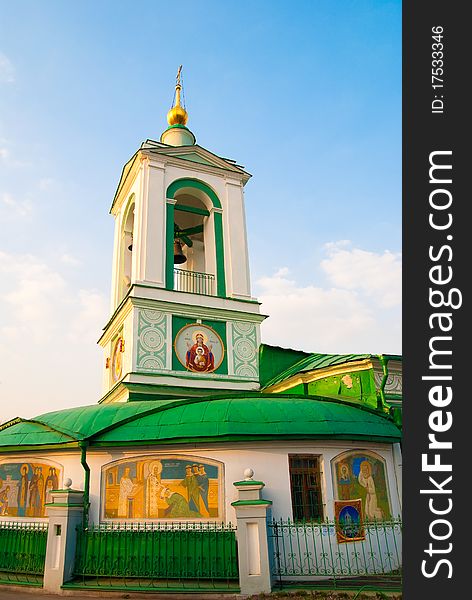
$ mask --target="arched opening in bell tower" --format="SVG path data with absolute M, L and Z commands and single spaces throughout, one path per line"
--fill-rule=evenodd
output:
M 129 199 L 127 208 L 124 214 L 121 232 L 120 257 L 119 297 L 120 302 L 128 292 L 131 286 L 132 276 L 133 241 L 135 209 L 134 194 Z
M 180 179 L 170 185 L 167 191 L 169 202 L 167 206 L 168 215 L 166 271 L 166 287 L 175 291 L 188 292 L 209 295 L 225 296 L 224 254 L 223 243 L 221 204 L 215 192 L 200 180 Z
M 212 262 L 210 256 L 205 255 L 211 245 L 208 240 L 208 226 L 209 212 L 202 200 L 193 195 L 186 193 L 176 194 L 176 203 L 174 207 L 174 290 L 209 294 L 213 294 L 214 273 L 211 272 Z

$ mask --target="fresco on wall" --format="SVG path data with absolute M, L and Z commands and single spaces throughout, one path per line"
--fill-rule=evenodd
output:
M 384 462 L 370 453 L 355 451 L 334 460 L 334 487 L 336 491 L 338 500 L 352 500 L 361 499 L 363 515 L 366 520 L 383 519 L 391 518 Z
M 155 457 L 147 456 L 113 463 L 103 468 L 102 487 L 102 496 L 103 518 L 110 519 L 208 519 L 221 517 L 219 502 L 221 467 L 200 460 L 193 457 Z
M 43 462 L 8 462 L 0 464 L 0 516 L 31 517 L 45 517 L 45 504 L 51 501 L 51 491 L 58 489 L 61 479 L 61 469 Z

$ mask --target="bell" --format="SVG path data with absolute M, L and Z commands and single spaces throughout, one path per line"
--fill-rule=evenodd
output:
M 131 234 L 130 240 L 130 244 L 128 246 L 128 250 L 131 251 L 132 251 L 133 245 L 133 237 Z
M 182 264 L 186 262 L 187 260 L 186 256 L 183 254 L 181 242 L 178 240 L 174 240 L 174 264 Z

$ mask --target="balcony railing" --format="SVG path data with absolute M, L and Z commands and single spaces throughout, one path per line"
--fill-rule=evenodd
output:
M 180 269 L 174 269 L 174 290 L 177 291 L 208 295 L 215 295 L 215 275 L 210 274 Z

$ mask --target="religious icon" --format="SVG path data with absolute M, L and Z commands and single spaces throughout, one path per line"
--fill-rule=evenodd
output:
M 51 491 L 58 488 L 62 470 L 58 467 L 36 461 L 34 462 L 0 462 L 0 516 L 8 516 L 34 518 L 45 516 L 45 505 L 51 501 Z
M 374 480 L 372 476 L 372 468 L 370 464 L 366 459 L 360 465 L 360 471 L 358 477 L 359 484 L 363 486 L 366 490 L 365 507 L 365 514 L 368 519 L 381 519 L 383 515 L 381 510 L 378 506 L 377 498 Z
M 120 479 L 119 488 L 118 513 L 118 517 L 127 518 L 134 516 L 133 505 L 133 500 L 140 485 L 132 479 L 130 474 L 131 468 L 125 466 L 123 474 Z
M 58 478 L 56 472 L 56 467 L 50 467 L 48 472 L 48 476 L 45 483 L 45 504 L 52 502 L 51 492 L 58 489 Z
M 4 516 L 8 514 L 9 496 L 10 488 L 11 487 L 7 486 L 1 491 L 0 492 L 0 516 Z
M 111 463 L 103 469 L 103 518 L 108 519 L 173 519 L 212 519 L 220 518 L 221 467 L 196 458 L 174 455 L 165 455 L 158 458 L 154 456 L 144 456 Z
M 224 353 L 224 348 L 223 343 L 219 335 L 211 328 L 207 326 L 195 324 L 184 326 L 177 334 L 174 345 L 176 354 L 180 362 L 190 371 L 195 372 L 206 373 L 215 371 L 220 365 L 223 359 Z
M 124 346 L 124 341 L 120 336 L 116 341 L 113 349 L 112 360 L 112 378 L 115 383 L 120 379 L 122 372 L 122 354 Z
M 385 469 L 384 463 L 380 456 L 368 451 L 353 451 L 344 454 L 334 460 L 333 473 L 335 477 L 335 488 L 338 500 L 352 500 L 360 498 L 362 502 L 364 518 L 370 520 L 388 519 L 391 515 Z
M 206 336 L 201 332 L 197 332 L 194 336 L 195 342 L 193 345 L 187 344 L 188 350 L 186 354 L 186 366 L 189 370 L 202 372 L 205 371 L 214 371 L 214 356 L 212 352 L 212 345 L 207 346 L 204 342 Z
M 18 491 L 17 504 L 18 508 L 17 515 L 20 516 L 25 516 L 26 512 L 27 504 L 27 499 L 29 484 L 29 480 L 28 476 L 29 468 L 28 464 L 23 464 L 21 467 L 21 476 L 18 487 Z
M 352 488 L 352 483 L 350 471 L 349 466 L 346 462 L 338 463 L 338 479 L 339 495 L 341 500 L 348 500 L 351 498 Z
M 362 499 L 345 501 L 335 501 L 335 518 L 337 539 L 338 543 L 361 541 L 365 539 L 365 533 L 362 518 Z
M 158 517 L 158 513 L 159 505 L 158 501 L 161 484 L 161 480 L 162 464 L 160 460 L 152 461 L 148 467 L 149 471 L 146 481 L 146 516 L 150 518 L 154 518 Z
M 174 491 L 167 487 L 163 487 L 161 494 L 161 498 L 167 503 L 167 507 L 164 511 L 163 516 L 167 518 L 201 518 L 201 515 L 196 510 L 192 509 L 187 501 L 182 494 Z

